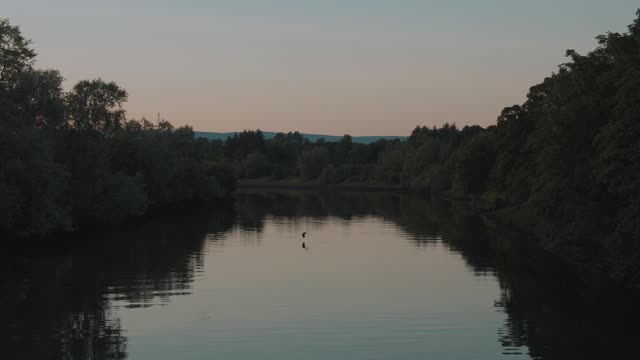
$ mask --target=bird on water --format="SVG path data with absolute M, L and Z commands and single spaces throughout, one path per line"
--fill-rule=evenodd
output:
M 302 235 L 303 239 L 304 237 L 305 239 L 307 232 L 303 232 Z

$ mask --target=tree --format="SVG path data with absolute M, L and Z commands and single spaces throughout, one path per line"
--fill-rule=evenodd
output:
M 63 76 L 56 70 L 43 70 L 29 69 L 19 73 L 16 77 L 15 86 L 11 93 L 12 102 L 14 106 L 16 125 L 32 127 L 40 127 L 59 128 L 65 125 L 66 121 L 64 116 L 65 108 L 64 97 L 62 87 Z
M 454 187 L 458 190 L 465 194 L 479 194 L 486 190 L 486 186 L 487 180 L 495 161 L 495 138 L 491 132 L 485 132 L 477 135 L 470 140 L 460 148 L 455 160 L 454 181 Z
M 0 18 L 0 84 L 12 79 L 21 71 L 32 66 L 36 54 L 34 50 L 30 48 L 31 41 L 23 37 L 18 26 L 12 26 L 8 19 L 4 19 Z
M 11 25 L 7 19 L 0 18 L 0 126 L 9 126 L 14 127 L 19 124 L 20 112 L 16 105 L 14 96 L 15 94 L 16 78 L 20 73 L 31 69 L 36 54 L 30 47 L 31 42 L 23 37 L 20 31 L 19 27 Z
M 69 212 L 69 200 L 67 196 L 67 187 L 69 175 L 61 165 L 52 161 L 50 145 L 43 133 L 35 129 L 26 128 L 9 131 L 0 131 L 0 231 L 6 231 L 10 233 L 28 236 L 37 235 L 45 235 L 51 231 L 60 229 L 69 230 L 71 226 L 71 220 Z
M 349 135 L 344 135 L 342 139 L 336 143 L 335 148 L 335 157 L 334 161 L 341 163 L 348 161 L 348 156 L 351 151 L 353 146 L 352 137 Z
M 329 157 L 327 149 L 320 147 L 316 147 L 310 151 L 306 151 L 302 153 L 299 159 L 299 164 L 300 172 L 303 177 L 307 179 L 314 179 L 321 175 L 323 170 L 329 161 Z
M 249 178 L 259 178 L 264 177 L 270 175 L 271 166 L 269 161 L 266 155 L 262 153 L 258 152 L 254 152 L 246 157 L 242 163 L 242 167 L 244 171 L 244 177 Z
M 72 91 L 67 94 L 66 98 L 69 121 L 75 129 L 94 131 L 101 133 L 105 136 L 109 136 L 121 129 L 125 119 L 125 111 L 122 105 L 127 101 L 128 95 L 126 91 L 118 86 L 115 82 L 106 82 L 101 79 L 94 80 L 84 80 L 79 82 L 74 86 Z

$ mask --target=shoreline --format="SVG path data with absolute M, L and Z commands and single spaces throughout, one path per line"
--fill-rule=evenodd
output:
M 238 180 L 237 185 L 237 190 L 250 189 L 260 189 L 303 190 L 331 190 L 354 191 L 387 192 L 407 192 L 407 189 L 402 188 L 401 186 L 379 185 L 373 184 L 347 183 L 330 185 L 326 184 L 319 184 L 311 181 L 291 180 L 248 180 Z

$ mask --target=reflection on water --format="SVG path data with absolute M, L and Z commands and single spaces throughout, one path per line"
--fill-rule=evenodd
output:
M 234 210 L 201 213 L 176 219 L 157 219 L 134 228 L 86 240 L 86 245 L 56 256 L 4 254 L 0 267 L 0 350 L 6 359 L 190 359 L 318 359 L 333 358 L 356 359 L 498 359 L 588 359 L 621 358 L 633 353 L 639 319 L 634 297 L 588 287 L 548 256 L 526 245 L 527 241 L 501 227 L 490 226 L 462 206 L 434 200 L 426 201 L 403 195 L 383 193 L 247 192 L 238 195 Z M 301 232 L 308 231 L 306 252 L 302 247 Z

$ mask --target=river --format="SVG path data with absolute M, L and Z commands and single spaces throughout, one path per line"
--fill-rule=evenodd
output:
M 0 290 L 0 349 L 3 359 L 490 359 L 629 359 L 639 338 L 637 300 L 628 295 L 586 285 L 563 264 L 530 244 L 530 239 L 486 221 L 461 205 L 391 193 L 325 192 L 244 192 L 239 193 L 233 206 L 171 218 L 158 218 L 99 235 L 84 235 L 73 247 L 55 252 L 36 251 L 2 255 Z

